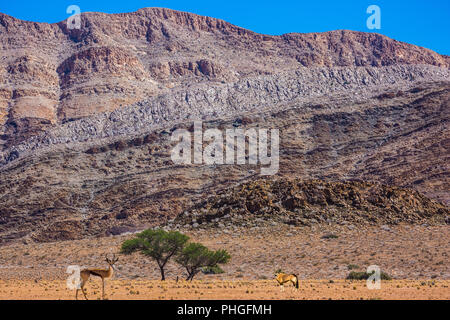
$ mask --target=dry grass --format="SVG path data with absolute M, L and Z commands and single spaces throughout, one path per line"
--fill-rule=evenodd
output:
M 300 228 L 274 229 L 269 233 L 237 231 L 230 235 L 219 233 L 215 230 L 192 233 L 188 233 L 193 241 L 200 242 L 213 249 L 223 248 L 230 252 L 232 258 L 229 264 L 223 266 L 224 274 L 210 276 L 199 274 L 199 279 L 239 280 L 243 277 L 250 280 L 272 279 L 275 270 L 280 268 L 286 272 L 297 274 L 302 279 L 344 279 L 356 264 L 359 268 L 352 271 L 363 271 L 370 265 L 376 265 L 395 279 L 431 279 L 450 280 L 450 271 L 448 261 L 450 253 L 450 226 L 414 226 L 391 226 L 391 231 L 385 231 L 378 227 L 357 228 L 353 229 L 341 226 L 310 228 Z M 117 252 L 122 241 L 132 236 L 116 236 L 112 237 L 52 243 L 15 244 L 1 247 L 0 256 L 0 279 L 62 280 L 67 278 L 66 269 L 68 265 L 76 265 L 94 267 L 107 267 L 104 257 L 105 253 Z M 128 256 L 121 256 L 117 265 L 116 279 L 159 279 L 159 272 L 155 263 L 138 254 Z M 186 272 L 170 262 L 166 275 L 168 279 L 183 278 Z M 322 236 L 331 233 L 338 235 L 337 239 L 323 239 Z
M 354 300 L 369 299 L 450 299 L 449 280 L 432 281 L 428 280 L 396 280 L 383 282 L 380 290 L 367 290 L 365 281 L 327 280 L 301 280 L 299 291 L 295 291 L 288 287 L 282 292 L 274 280 L 237 280 L 231 281 L 211 280 L 195 280 L 191 282 L 169 280 L 164 282 L 156 280 L 112 280 L 107 282 L 106 289 L 106 296 L 108 300 L 129 299 L 173 300 L 190 299 L 267 299 L 271 300 L 286 299 L 294 300 L 311 299 L 331 299 L 335 300 L 350 299 Z M 60 280 L 44 281 L 19 280 L 17 281 L 0 281 L 0 299 L 74 299 L 75 291 L 67 289 L 65 281 Z M 90 300 L 101 299 L 101 280 L 91 280 L 87 287 L 87 295 Z M 80 291 L 79 298 L 84 299 Z
M 209 231 L 190 232 L 191 239 L 202 243 L 213 249 L 223 248 L 230 252 L 232 259 L 230 263 L 222 267 L 226 273 L 214 275 L 199 274 L 192 284 L 181 281 L 185 276 L 184 271 L 171 262 L 168 266 L 166 274 L 168 281 L 162 282 L 158 281 L 160 275 L 155 263 L 138 254 L 120 257 L 113 280 L 108 281 L 106 293 L 110 299 L 362 299 L 450 299 L 450 275 L 448 262 L 450 226 L 418 226 L 400 225 L 391 227 L 391 231 L 384 231 L 380 227 L 354 228 L 340 226 L 313 228 L 302 228 L 274 229 L 267 234 L 252 233 L 239 230 L 230 235 Z M 70 265 L 106 267 L 103 254 L 117 252 L 123 240 L 128 239 L 131 235 L 50 243 L 11 244 L 0 248 L 0 299 L 74 299 L 74 292 L 66 289 L 66 268 Z M 380 266 L 381 270 L 393 277 L 394 281 L 384 281 L 381 290 L 367 290 L 364 280 L 352 282 L 344 280 L 350 271 L 362 271 L 372 264 Z M 286 272 L 298 274 L 301 282 L 300 290 L 295 294 L 289 289 L 281 293 L 274 280 L 274 271 L 280 268 Z M 101 296 L 100 280 L 95 278 L 90 280 L 87 286 L 89 298 L 96 299 Z M 322 236 L 330 233 L 337 234 L 339 238 L 325 239 Z M 177 275 L 181 280 L 175 283 Z

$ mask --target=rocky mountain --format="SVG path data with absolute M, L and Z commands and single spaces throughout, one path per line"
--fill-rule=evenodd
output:
M 450 64 L 450 58 L 426 49 L 393 40 L 379 34 L 355 32 L 343 30 L 323 33 L 289 34 L 278 36 L 260 35 L 217 19 L 160 8 L 147 8 L 131 13 L 118 14 L 82 13 L 80 29 L 68 29 L 66 21 L 54 24 L 27 22 L 0 13 L 0 37 L 1 47 L 0 70 L 0 126 L 3 148 L 16 144 L 40 132 L 69 121 L 120 108 L 177 89 L 186 89 L 197 83 L 231 83 L 254 76 L 277 74 L 305 67 L 377 67 L 403 64 L 412 65 L 422 64 L 448 68 Z
M 178 128 L 192 129 L 192 122 L 188 120 L 171 126 L 150 130 L 146 133 L 120 136 L 92 142 L 50 145 L 39 152 L 28 154 L 11 161 L 1 169 L 0 192 L 0 234 L 3 243 L 24 237 L 39 241 L 48 241 L 64 239 L 78 239 L 94 235 L 99 236 L 122 233 L 160 224 L 184 212 L 209 195 L 219 193 L 240 183 L 260 178 L 260 165 L 175 165 L 171 159 L 171 151 L 174 145 L 171 141 L 171 132 Z M 203 128 L 280 128 L 280 160 L 278 177 L 294 177 L 307 180 L 312 178 L 328 181 L 344 181 L 357 179 L 416 189 L 432 198 L 449 203 L 448 165 L 448 106 L 450 87 L 447 82 L 433 82 L 414 87 L 388 89 L 378 92 L 373 92 L 374 96 L 357 100 L 352 93 L 317 97 L 308 102 L 296 102 L 280 105 L 278 110 L 269 109 L 203 122 Z
M 273 180 L 291 178 L 308 181 L 316 179 L 311 188 L 330 190 L 346 206 L 332 205 L 336 216 L 352 222 L 358 213 L 376 218 L 375 222 L 388 223 L 429 221 L 447 223 L 449 202 L 449 140 L 450 58 L 420 47 L 396 41 L 381 35 L 342 30 L 323 33 L 270 36 L 257 34 L 217 19 L 159 8 L 146 8 L 133 13 L 117 14 L 86 13 L 81 15 L 82 29 L 68 29 L 65 21 L 53 24 L 25 22 L 0 13 L 0 125 L 2 144 L 0 155 L 0 244 L 23 238 L 39 241 L 67 240 L 122 233 L 160 224 L 198 207 L 207 194 L 226 195 L 238 185 L 259 179 L 259 165 L 175 165 L 171 159 L 171 133 L 178 128 L 191 129 L 193 120 L 202 119 L 204 128 L 276 128 L 280 130 L 280 170 Z M 302 218 L 303 213 L 312 208 L 322 218 L 328 207 L 323 203 L 309 203 L 284 212 Z M 346 195 L 337 190 L 343 188 L 363 199 L 361 207 L 354 206 Z M 382 199 L 374 203 L 368 195 Z M 287 189 L 298 190 L 288 182 Z

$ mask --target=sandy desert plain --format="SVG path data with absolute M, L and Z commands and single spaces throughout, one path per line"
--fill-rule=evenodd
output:
M 169 263 L 165 281 L 160 281 L 156 263 L 136 253 L 130 256 L 119 255 L 119 259 L 113 279 L 106 281 L 105 293 L 108 300 L 129 299 L 163 299 L 167 300 L 198 299 L 281 299 L 368 300 L 391 299 L 450 299 L 450 273 L 448 268 L 449 226 L 405 225 L 380 228 L 373 226 L 353 228 L 346 226 L 296 227 L 281 227 L 273 229 L 271 234 L 250 232 L 237 229 L 231 234 L 218 233 L 212 236 L 210 230 L 185 231 L 192 239 L 213 248 L 226 248 L 232 256 L 231 262 L 221 267 L 226 273 L 213 275 L 200 274 L 191 282 L 184 281 L 184 271 L 173 263 Z M 120 244 L 133 235 L 122 235 L 109 237 L 50 243 L 24 243 L 7 245 L 1 248 L 0 263 L 0 299 L 75 299 L 75 291 L 67 288 L 66 266 L 73 265 L 105 268 L 104 255 L 119 251 Z M 393 280 L 381 282 L 381 290 L 368 290 L 365 281 L 344 280 L 351 270 L 363 270 L 373 264 L 380 266 L 381 270 L 392 276 Z M 299 275 L 300 287 L 297 292 L 288 285 L 282 292 L 274 279 L 274 271 L 279 269 Z M 90 300 L 101 300 L 101 279 L 91 278 L 87 286 L 87 295 Z M 326 237 L 331 234 L 338 237 Z
M 75 290 L 67 289 L 68 266 L 106 268 L 105 255 L 115 253 L 119 258 L 113 278 L 106 281 L 106 299 L 450 299 L 450 192 L 450 57 L 373 32 L 342 30 L 323 32 L 262 35 L 216 18 L 163 8 L 143 8 L 134 12 L 111 14 L 82 11 L 80 28 L 70 28 L 68 20 L 50 24 L 22 20 L 0 12 L 0 299 L 75 299 Z M 193 282 L 185 282 L 186 273 L 171 260 L 166 270 L 166 281 L 161 281 L 157 264 L 140 254 L 119 255 L 122 242 L 134 236 L 131 232 L 167 223 L 166 228 L 182 232 L 211 249 L 227 249 L 232 261 L 222 266 L 223 274 L 198 274 Z M 209 146 L 207 132 L 246 132 L 279 129 L 279 144 L 271 133 L 270 154 L 278 174 L 260 178 L 265 139 L 258 138 L 259 164 L 255 166 L 247 147 L 245 135 L 241 154 L 245 164 L 222 163 L 218 151 L 215 165 L 173 161 L 174 135 L 180 128 L 188 137 L 206 134 L 193 149 Z M 345 280 L 351 271 L 362 272 L 374 264 L 394 280 L 382 281 L 380 290 L 368 290 L 365 281 Z M 299 276 L 299 291 L 281 291 L 273 276 L 278 269 Z M 101 279 L 92 277 L 86 286 L 89 300 L 101 299 Z M 234 147 L 225 149 L 226 158 L 234 158 Z

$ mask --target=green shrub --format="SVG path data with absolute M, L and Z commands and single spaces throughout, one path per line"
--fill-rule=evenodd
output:
M 224 270 L 219 267 L 221 266 L 217 266 L 209 267 L 210 266 L 202 268 L 202 273 L 207 274 L 220 274 L 224 273 Z
M 348 280 L 366 280 L 372 275 L 376 272 L 374 270 L 372 273 L 368 273 L 364 271 L 363 272 L 351 271 L 346 278 Z M 381 280 L 392 280 L 392 279 L 389 275 L 384 272 L 381 272 L 380 276 Z
M 360 267 L 358 265 L 354 264 L 350 264 L 347 266 L 348 270 L 350 270 L 359 269 Z

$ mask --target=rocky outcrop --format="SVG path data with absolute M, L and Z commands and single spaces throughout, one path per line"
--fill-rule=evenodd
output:
M 166 80 L 172 77 L 197 76 L 205 76 L 212 80 L 238 80 L 235 72 L 228 70 L 221 65 L 210 60 L 202 59 L 197 61 L 173 62 L 169 61 L 163 62 L 159 62 L 150 66 L 150 73 L 155 79 L 162 80 Z
M 217 227 L 224 229 L 226 224 L 232 226 L 246 225 L 246 227 L 271 225 L 280 223 L 301 226 L 323 223 L 328 224 L 387 224 L 410 223 L 443 223 L 450 222 L 450 210 L 446 207 L 427 198 L 415 191 L 411 190 L 358 181 L 336 182 L 324 182 L 319 180 L 304 181 L 296 179 L 280 179 L 276 180 L 257 180 L 223 191 L 200 202 L 170 222 L 167 227 L 178 228 L 204 228 Z

